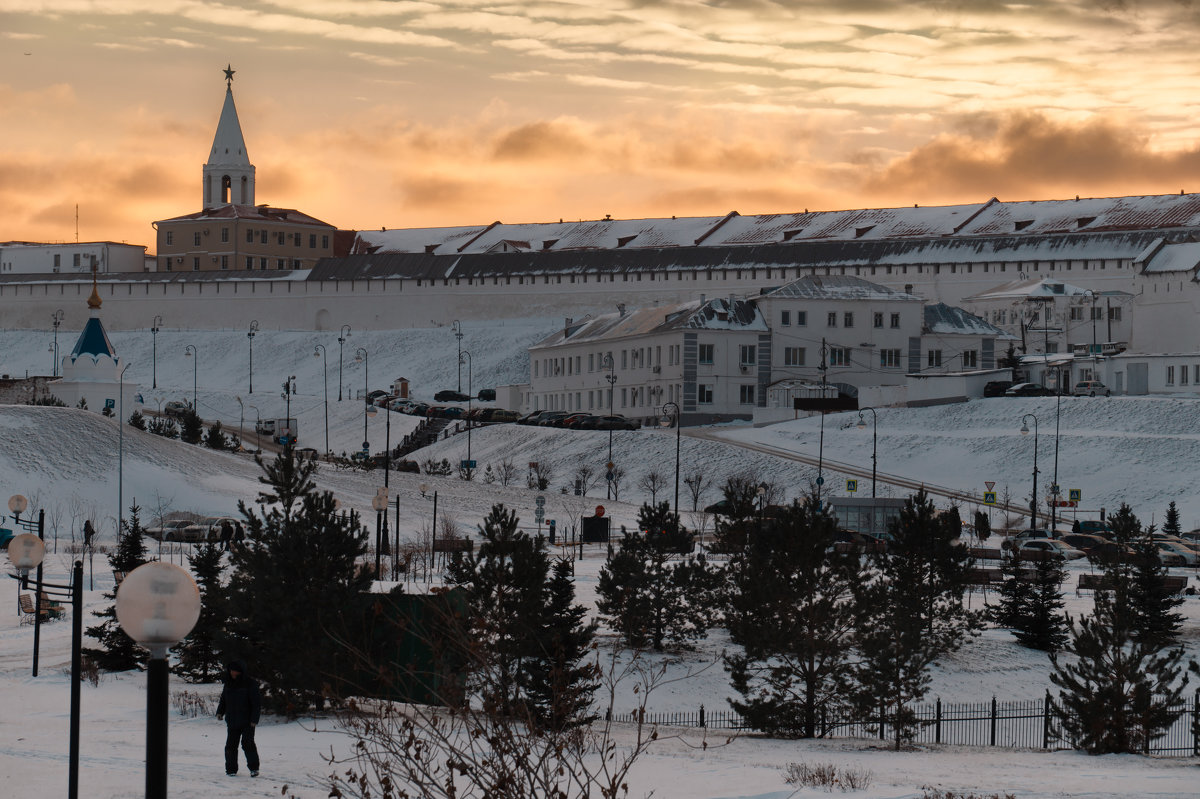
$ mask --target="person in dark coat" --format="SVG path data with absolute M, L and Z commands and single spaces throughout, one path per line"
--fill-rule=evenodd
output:
M 227 735 L 225 747 L 225 763 L 227 776 L 236 776 L 238 769 L 237 749 L 240 741 L 251 777 L 258 777 L 260 762 L 254 738 L 255 727 L 259 721 L 261 709 L 261 698 L 258 683 L 247 675 L 245 662 L 236 660 L 228 663 L 224 685 L 217 710 L 217 720 L 224 719 L 227 725 Z
M 95 534 L 95 530 L 90 519 L 89 520 L 85 520 L 83 529 L 84 541 L 84 545 L 85 549 L 91 549 Z
M 219 540 L 222 547 L 225 552 L 230 551 L 230 544 L 234 536 L 234 530 L 233 525 L 229 520 L 225 520 L 221 523 L 220 530 L 220 536 Z

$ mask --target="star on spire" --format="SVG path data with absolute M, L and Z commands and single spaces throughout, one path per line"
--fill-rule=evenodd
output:
M 234 75 L 236 71 L 232 69 L 230 64 L 227 64 L 227 67 L 223 71 L 225 75 L 227 82 L 227 88 L 231 87 L 231 83 Z

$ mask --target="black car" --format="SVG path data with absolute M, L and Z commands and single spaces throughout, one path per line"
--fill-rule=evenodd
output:
M 496 401 L 496 389 L 481 389 L 477 395 L 477 399 L 481 401 Z
M 1038 383 L 1020 383 L 1012 386 L 1004 392 L 1004 396 L 1011 397 L 1037 397 L 1054 396 L 1055 392 Z
M 434 396 L 435 402 L 465 402 L 471 399 L 469 395 L 453 390 L 444 390 L 437 392 Z
M 1006 391 L 1014 385 L 1013 381 L 991 381 L 986 383 L 983 392 L 984 398 L 991 398 L 1004 396 Z

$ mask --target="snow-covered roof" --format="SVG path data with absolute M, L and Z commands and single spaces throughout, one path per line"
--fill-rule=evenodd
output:
M 717 298 L 704 301 L 698 300 L 663 306 L 654 306 L 606 314 L 567 324 L 529 349 L 537 349 L 562 345 L 618 339 L 672 330 L 693 329 L 767 332 L 768 328 L 764 317 L 752 301 L 727 298 Z
M 924 332 L 931 334 L 956 334 L 990 336 L 1000 339 L 1016 338 L 981 318 L 961 308 L 939 303 L 924 306 Z
M 1147 273 L 1194 272 L 1200 265 L 1200 242 L 1170 242 L 1160 237 L 1134 259 L 1134 266 Z
M 115 350 L 99 318 L 92 316 L 87 320 L 71 354 L 70 358 L 74 359 L 82 355 L 91 356 L 93 360 L 101 356 L 107 356 L 115 358 Z
M 769 299 L 792 298 L 847 300 L 922 301 L 920 297 L 902 292 L 853 276 L 805 276 L 783 286 L 764 292 L 762 296 Z
M 201 211 L 164 220 L 159 220 L 155 223 L 195 220 L 239 219 L 252 221 L 275 222 L 286 222 L 290 224 L 330 228 L 334 226 L 294 209 L 278 208 L 265 205 L 251 205 L 225 204 L 208 208 Z
M 1058 297 L 1083 296 L 1092 296 L 1094 292 L 1050 278 L 1013 281 L 964 299 L 969 302 L 1039 300 L 1052 299 Z

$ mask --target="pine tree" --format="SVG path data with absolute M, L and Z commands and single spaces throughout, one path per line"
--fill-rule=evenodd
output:
M 139 410 L 134 410 L 128 420 L 128 424 L 136 429 L 145 431 L 147 427 L 144 415 Z
M 954 650 L 979 626 L 979 615 L 968 611 L 962 604 L 967 569 L 971 562 L 965 547 L 957 545 L 956 514 L 938 515 L 931 500 L 922 492 L 908 498 L 898 518 L 889 527 L 893 539 L 887 553 L 873 557 L 873 576 L 861 586 L 859 595 L 860 623 L 857 639 L 861 659 L 853 670 L 858 708 L 874 717 L 883 710 L 893 726 L 895 747 L 912 736 L 918 722 L 910 706 L 924 697 L 930 681 L 929 668 L 942 656 Z
M 1182 531 L 1179 511 L 1176 505 L 1175 501 L 1170 501 L 1162 528 L 1162 532 L 1167 535 L 1178 536 Z
M 363 619 L 372 577 L 358 565 L 367 548 L 367 535 L 356 513 L 339 513 L 331 492 L 318 492 L 311 479 L 316 464 L 296 458 L 293 448 L 287 447 L 272 462 L 256 459 L 265 474 L 258 479 L 265 487 L 257 497 L 257 513 L 241 501 L 238 507 L 247 521 L 247 540 L 230 554 L 234 571 L 229 586 L 230 654 L 252 660 L 255 675 L 263 682 L 265 701 L 273 708 L 292 716 L 310 707 L 323 708 L 327 684 L 340 675 L 346 652 L 339 643 Z
M 225 626 L 228 609 L 225 587 L 222 583 L 222 548 L 212 543 L 200 545 L 188 559 L 201 597 L 201 613 L 190 634 L 175 648 L 180 659 L 175 671 L 196 682 L 209 682 L 221 675 L 223 668 L 221 653 L 226 635 Z
M 789 507 L 779 518 L 766 520 L 763 529 L 752 537 L 746 549 L 732 558 L 728 570 L 730 598 L 726 621 L 732 640 L 743 648 L 743 654 L 726 655 L 725 663 L 733 685 L 743 698 L 730 703 L 753 728 L 781 737 L 813 737 L 818 735 L 821 713 L 838 707 L 845 692 L 845 677 L 850 663 L 857 616 L 853 589 L 863 580 L 863 568 L 859 555 L 830 553 L 839 526 L 814 497 Z
M 86 635 L 97 640 L 102 648 L 84 648 L 82 652 L 102 669 L 108 671 L 121 671 L 143 668 L 148 653 L 133 641 L 124 631 L 117 620 L 115 600 L 118 591 L 115 586 L 113 592 L 105 592 L 103 596 L 112 603 L 103 610 L 93 612 L 94 616 L 103 620 L 100 624 L 87 628 Z M 130 507 L 128 518 L 123 520 L 123 534 L 118 537 L 117 548 L 108 558 L 110 566 L 114 572 L 122 572 L 127 574 L 148 561 L 147 551 L 140 522 L 140 507 L 135 504 Z
M 757 527 L 758 515 L 756 503 L 757 495 L 757 486 L 754 478 L 743 475 L 728 478 L 722 488 L 723 500 L 725 507 L 724 512 L 716 517 L 714 540 L 711 548 L 717 552 L 731 553 L 739 551 L 744 548 L 751 531 Z
M 1140 641 L 1158 648 L 1174 645 L 1178 639 L 1184 616 L 1175 611 L 1183 603 L 1183 597 L 1171 593 L 1163 584 L 1169 570 L 1159 560 L 1153 539 L 1154 527 L 1143 529 L 1141 523 L 1126 503 L 1108 519 L 1114 542 L 1121 546 L 1130 547 L 1134 554 L 1128 558 L 1117 558 L 1106 567 L 1106 582 L 1117 586 L 1118 591 L 1125 595 L 1129 610 L 1133 615 L 1132 628 Z
M 216 420 L 209 428 L 207 433 L 204 438 L 204 444 L 209 448 L 217 450 L 225 450 L 228 446 L 228 441 L 226 436 L 223 432 L 221 422 Z
M 1013 630 L 1014 636 L 1021 645 L 1034 649 L 1051 652 L 1060 650 L 1066 644 L 1068 626 L 1061 589 L 1065 574 L 1062 556 L 1039 559 L 1030 569 L 1023 560 L 1015 554 L 1002 565 L 1005 578 L 1000 590 L 1001 602 L 991 615 L 999 625 Z
M 678 559 L 673 558 L 691 534 L 680 526 L 678 517 L 662 503 L 659 510 L 643 504 L 638 520 L 639 529 L 648 531 L 627 533 L 616 550 L 610 545 L 606 564 L 601 568 L 597 589 L 598 597 L 597 607 L 628 645 L 635 647 L 651 646 L 661 652 L 667 643 L 680 647 L 705 636 L 717 619 L 716 595 L 721 577 L 708 564 L 703 555 Z
M 202 421 L 195 409 L 190 408 L 181 416 L 181 425 L 180 438 L 183 442 L 191 444 L 200 444 L 203 434 L 203 426 Z
M 176 439 L 179 435 L 179 430 L 174 420 L 160 417 L 151 419 L 148 428 L 148 432 L 170 439 Z
M 571 561 L 560 558 L 553 563 L 551 576 L 544 588 L 544 607 L 539 630 L 535 638 L 540 644 L 540 655 L 532 660 L 526 673 L 527 683 L 525 688 L 532 716 L 540 727 L 555 733 L 592 723 L 597 717 L 592 710 L 592 698 L 598 686 L 599 666 L 594 662 L 585 662 L 591 652 L 598 623 L 586 621 L 587 609 L 576 603 Z

